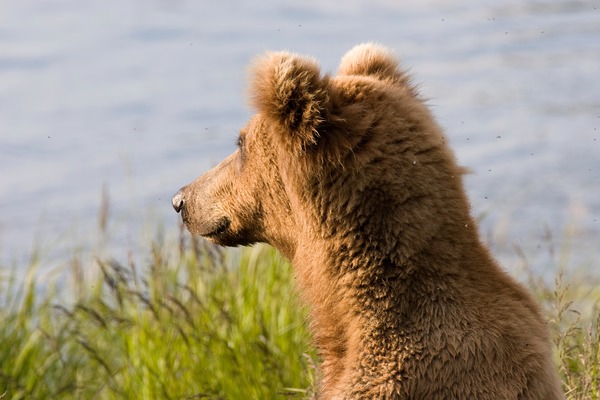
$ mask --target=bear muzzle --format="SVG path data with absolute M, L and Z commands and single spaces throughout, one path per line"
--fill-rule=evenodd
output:
M 186 186 L 177 192 L 172 198 L 171 202 L 173 207 L 176 212 L 181 214 L 183 222 L 191 233 L 211 239 L 216 240 L 221 236 L 226 234 L 231 224 L 231 220 L 225 216 L 218 218 L 210 218 L 206 215 L 202 215 L 205 218 L 195 219 L 190 215 L 194 213 L 193 209 L 188 210 L 185 206 L 186 205 L 185 192 Z

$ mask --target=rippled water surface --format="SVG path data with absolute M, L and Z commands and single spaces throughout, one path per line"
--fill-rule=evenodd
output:
M 515 265 L 513 245 L 523 246 L 531 257 L 546 251 L 549 231 L 558 243 L 566 233 L 570 255 L 578 263 L 598 265 L 600 229 L 600 1 L 539 0 L 479 1 L 435 0 L 419 2 L 367 1 L 287 1 L 112 1 L 39 0 L 3 2 L 0 24 L 0 260 L 11 262 L 27 258 L 34 243 L 57 257 L 69 253 L 69 246 L 88 248 L 97 240 L 102 187 L 106 187 L 110 200 L 109 249 L 116 258 L 146 250 L 141 239 L 149 221 L 162 221 L 168 233 L 176 231 L 177 219 L 168 202 L 174 192 L 234 149 L 236 134 L 251 114 L 244 97 L 245 69 L 253 56 L 269 49 L 286 49 L 318 57 L 325 71 L 334 71 L 343 53 L 359 42 L 376 41 L 391 47 L 411 71 L 448 136 L 461 163 L 474 172 L 465 178 L 475 215 L 483 215 L 482 231 L 508 269 Z

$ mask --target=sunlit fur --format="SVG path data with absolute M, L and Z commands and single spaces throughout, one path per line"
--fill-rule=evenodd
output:
M 363 44 L 344 55 L 337 75 L 322 75 L 316 61 L 286 52 L 270 53 L 254 61 L 249 94 L 257 113 L 242 131 L 242 147 L 218 166 L 183 189 L 183 219 L 190 230 L 224 246 L 262 241 L 273 245 L 292 261 L 300 293 L 311 309 L 311 327 L 322 358 L 322 376 L 318 399 L 563 399 L 553 364 L 545 323 L 529 294 L 496 264 L 479 238 L 462 182 L 462 174 L 443 134 L 407 76 L 387 49 L 373 44 Z M 222 221 L 230 222 L 224 232 L 213 232 Z

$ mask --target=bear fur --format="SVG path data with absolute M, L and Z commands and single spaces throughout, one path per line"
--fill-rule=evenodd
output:
M 250 96 L 257 113 L 239 133 L 239 148 L 220 164 L 178 192 L 172 202 L 190 231 L 227 247 L 266 241 L 281 251 L 292 263 L 301 295 L 311 308 L 310 325 L 322 359 L 322 377 L 316 398 L 323 399 L 564 399 L 552 360 L 551 348 L 544 320 L 530 294 L 499 267 L 480 240 L 462 182 L 463 170 L 458 166 L 442 132 L 406 74 L 386 48 L 372 43 L 356 46 L 343 57 L 337 75 L 323 75 L 315 60 L 286 52 L 271 52 L 256 60 L 252 68 Z

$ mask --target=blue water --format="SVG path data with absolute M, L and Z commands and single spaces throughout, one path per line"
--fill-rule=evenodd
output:
M 252 113 L 244 98 L 246 68 L 252 57 L 268 49 L 286 49 L 315 56 L 326 71 L 335 71 L 341 55 L 355 44 L 374 40 L 393 48 L 405 67 L 410 69 L 456 151 L 460 163 L 474 172 L 465 178 L 474 213 L 482 217 L 482 234 L 508 270 L 519 266 L 513 246 L 522 246 L 540 273 L 546 268 L 549 231 L 557 244 L 568 243 L 560 252 L 569 252 L 570 268 L 600 268 L 600 1 L 549 0 L 469 1 L 430 0 L 421 2 L 365 1 L 221 1 L 217 2 L 144 0 L 114 1 L 40 0 L 3 2 L 0 17 L 0 259 L 5 265 L 26 260 L 35 245 L 60 262 L 75 248 L 85 252 L 102 248 L 112 256 L 125 258 L 130 250 L 142 259 L 152 221 L 160 221 L 169 235 L 177 234 L 177 218 L 169 204 L 171 194 L 233 150 L 237 131 Z M 110 221 L 107 239 L 98 244 L 98 214 L 103 186 L 110 196 Z

